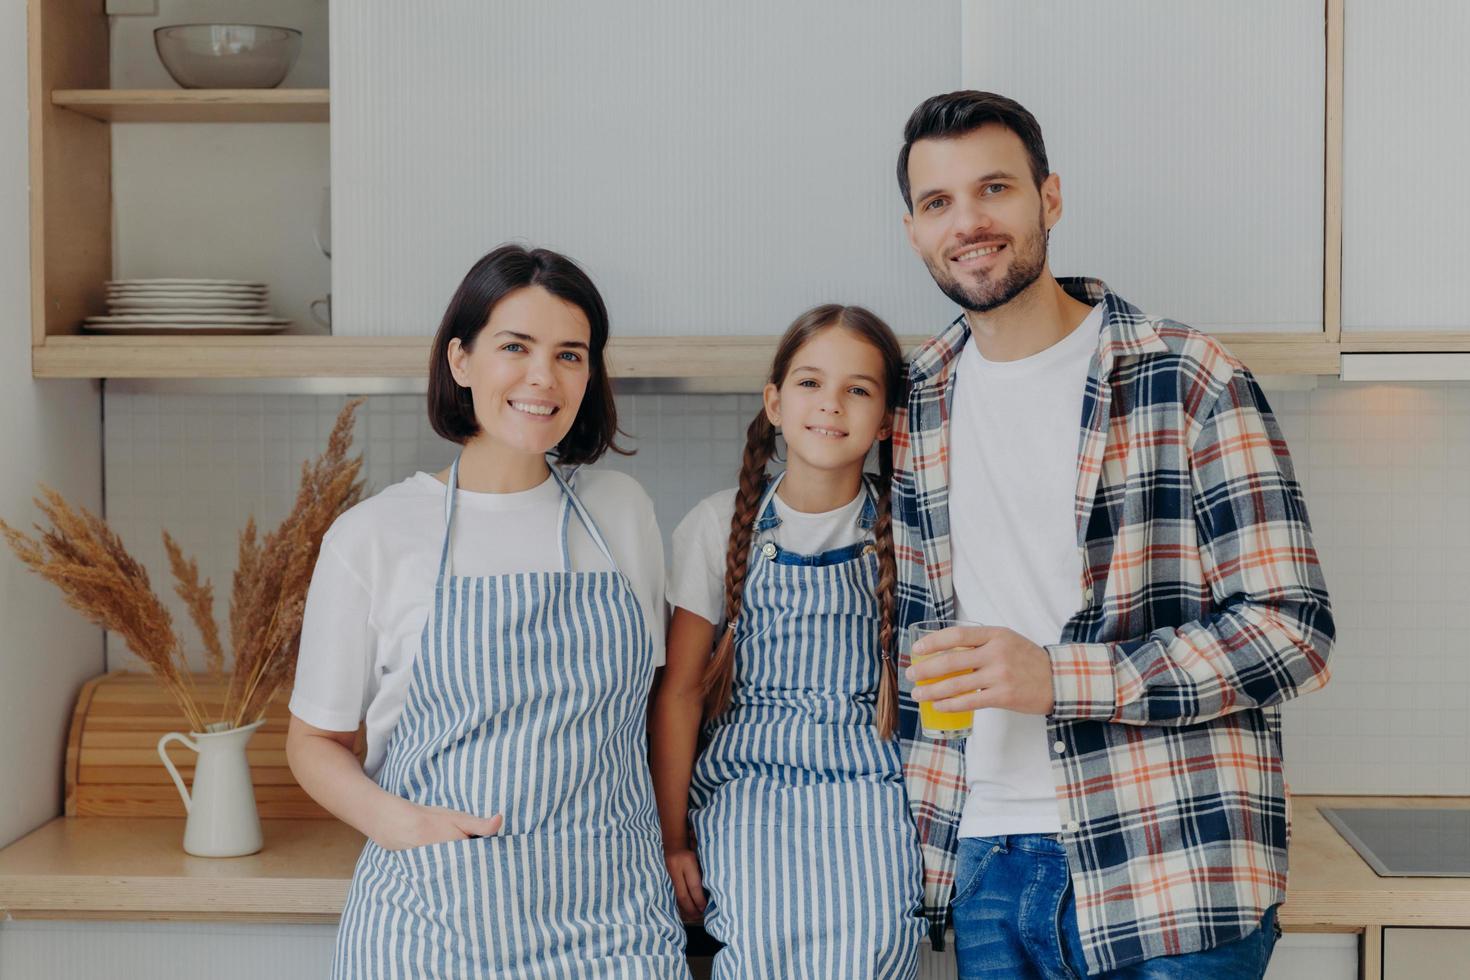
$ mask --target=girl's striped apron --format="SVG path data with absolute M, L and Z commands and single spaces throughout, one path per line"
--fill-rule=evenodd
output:
M 735 674 L 731 707 L 706 727 L 707 746 L 696 763 L 691 786 L 691 819 L 708 902 L 704 928 L 726 946 L 714 957 L 714 980 L 846 980 L 911 978 L 916 975 L 918 945 L 927 928 L 921 913 L 921 861 L 914 827 L 908 810 L 897 741 L 880 739 L 874 723 L 880 672 L 877 549 L 869 542 L 815 556 L 792 555 L 757 533 L 736 628 Z M 779 476 L 762 498 L 758 531 L 778 525 L 772 500 Z
M 446 493 L 445 533 L 434 603 L 402 711 L 377 778 L 383 789 L 413 802 L 505 818 L 502 833 L 390 852 L 369 840 L 358 862 L 337 937 L 334 978 L 687 978 L 684 941 L 663 856 L 646 755 L 646 703 L 654 669 L 652 644 L 639 603 L 588 512 L 553 465 L 552 472 L 564 491 L 560 539 L 563 570 L 569 566 L 567 527 L 572 510 L 615 570 L 610 572 L 540 572 L 469 578 L 451 575 L 449 548 L 459 461 L 454 463 Z

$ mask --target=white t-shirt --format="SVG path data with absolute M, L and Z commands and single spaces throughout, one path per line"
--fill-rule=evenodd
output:
M 1039 353 L 1011 362 L 986 361 L 973 339 L 960 354 L 950 425 L 949 515 L 957 618 L 1009 628 L 1040 645 L 1058 643 L 1063 627 L 1080 606 L 1082 563 L 1076 540 L 1074 508 L 1082 407 L 1089 362 L 1097 347 L 1103 312 L 1099 304 L 1069 336 Z M 1045 717 L 999 709 L 977 710 L 965 750 L 968 793 L 958 834 L 963 837 L 1059 832 L 1061 825 Z
M 335 731 L 352 731 L 366 718 L 367 750 L 364 769 L 371 777 L 382 764 L 389 737 L 400 716 L 432 604 L 443 539 L 445 484 L 421 471 L 353 507 L 326 532 L 307 598 L 291 712 L 314 727 Z M 560 525 L 562 491 L 550 475 L 540 486 L 518 493 L 457 492 L 449 571 L 456 576 L 477 576 L 561 570 Z M 651 500 L 634 478 L 611 470 L 582 470 L 572 485 L 592 516 L 641 606 L 652 638 L 655 663 L 663 663 L 665 618 L 662 540 Z M 571 571 L 608 571 L 610 566 L 572 509 L 567 519 Z
M 677 526 L 672 537 L 672 566 L 668 591 L 669 606 L 683 608 L 720 627 L 724 622 L 725 566 L 737 490 L 733 488 L 716 492 L 698 503 Z M 861 487 L 857 496 L 843 507 L 818 514 L 796 511 L 780 499 L 779 492 L 773 499 L 780 526 L 752 537 L 752 543 L 772 541 L 786 551 L 810 556 L 870 539 L 872 530 L 861 528 L 858 523 L 867 491 Z

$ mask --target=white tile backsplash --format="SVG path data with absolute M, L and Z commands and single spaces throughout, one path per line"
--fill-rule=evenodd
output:
M 1328 688 L 1288 705 L 1283 711 L 1288 775 L 1295 793 L 1470 793 L 1470 647 L 1461 628 L 1470 592 L 1470 385 L 1351 385 L 1324 380 L 1315 390 L 1268 390 L 1304 486 L 1339 629 Z M 107 393 L 105 397 L 106 515 L 169 599 L 192 656 L 199 657 L 199 642 L 172 592 L 159 531 L 166 527 L 215 583 L 219 616 L 225 617 L 238 533 L 250 513 L 268 530 L 292 505 L 301 464 L 321 450 L 344 397 Z M 620 395 L 621 420 L 635 457 L 608 456 L 602 464 L 638 477 L 653 499 L 666 543 L 674 525 L 701 496 L 735 483 L 746 424 L 760 405 L 757 395 Z M 454 447 L 432 434 L 420 395 L 375 395 L 360 409 L 355 448 L 363 453 L 369 492 L 375 492 L 419 469 L 436 470 L 451 461 Z M 109 661 L 114 669 L 132 661 L 119 641 L 109 642 Z

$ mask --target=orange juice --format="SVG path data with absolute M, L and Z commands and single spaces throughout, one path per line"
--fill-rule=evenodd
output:
M 940 711 L 933 706 L 933 702 L 919 701 L 921 731 L 925 737 L 937 739 L 956 739 L 966 737 L 971 733 L 973 721 L 973 711 L 952 712 Z M 915 642 L 927 635 L 953 627 L 968 627 L 982 625 L 977 623 L 953 620 L 931 620 L 915 624 L 910 631 L 911 642 Z M 920 687 L 965 674 L 969 671 L 958 671 L 914 685 L 916 696 Z M 936 654 L 930 653 L 920 656 L 911 655 L 911 662 L 916 663 Z
M 973 716 L 973 711 L 953 712 L 939 711 L 931 701 L 919 701 L 919 708 L 922 733 L 927 737 L 947 739 L 964 737 L 971 732 Z M 915 686 L 916 693 L 923 686 L 953 677 L 962 676 L 966 670 L 942 676 Z M 914 662 L 918 662 L 924 658 L 913 658 Z

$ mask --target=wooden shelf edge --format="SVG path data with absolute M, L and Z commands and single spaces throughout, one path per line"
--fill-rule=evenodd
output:
M 102 121 L 123 122 L 329 122 L 330 96 L 328 89 L 196 89 L 192 90 L 148 89 L 120 90 L 96 89 L 58 89 L 51 93 L 52 104 Z
M 76 335 L 49 338 L 44 345 L 32 348 L 32 374 L 37 379 L 214 379 L 370 377 L 392 378 L 424 376 L 428 352 L 428 338 L 349 338 L 320 336 L 126 337 Z
M 204 337 L 128 337 L 73 335 L 52 337 L 33 349 L 33 377 L 44 379 L 181 379 L 424 378 L 430 340 L 426 337 L 354 337 L 303 335 Z M 764 336 L 695 337 L 620 337 L 609 343 L 608 360 L 611 377 L 622 379 L 689 379 L 760 378 L 766 371 L 776 338 Z M 1392 334 L 1347 334 L 1339 344 L 1297 337 L 1222 336 L 1223 343 L 1257 375 L 1338 375 L 1340 353 L 1366 351 L 1434 352 L 1470 351 L 1470 335 Z M 924 338 L 904 337 L 905 345 L 911 348 Z
M 357 338 L 336 336 L 164 336 L 130 337 L 72 335 L 53 337 L 32 349 L 33 377 L 48 379 L 274 379 L 297 378 L 421 378 L 426 376 L 430 337 Z M 610 376 L 621 379 L 762 377 L 767 369 L 775 337 L 683 338 L 637 337 L 612 340 L 607 353 Z
M 1379 353 L 1470 353 L 1470 332 L 1398 331 L 1363 331 L 1343 330 L 1339 344 L 1344 353 L 1374 352 Z

